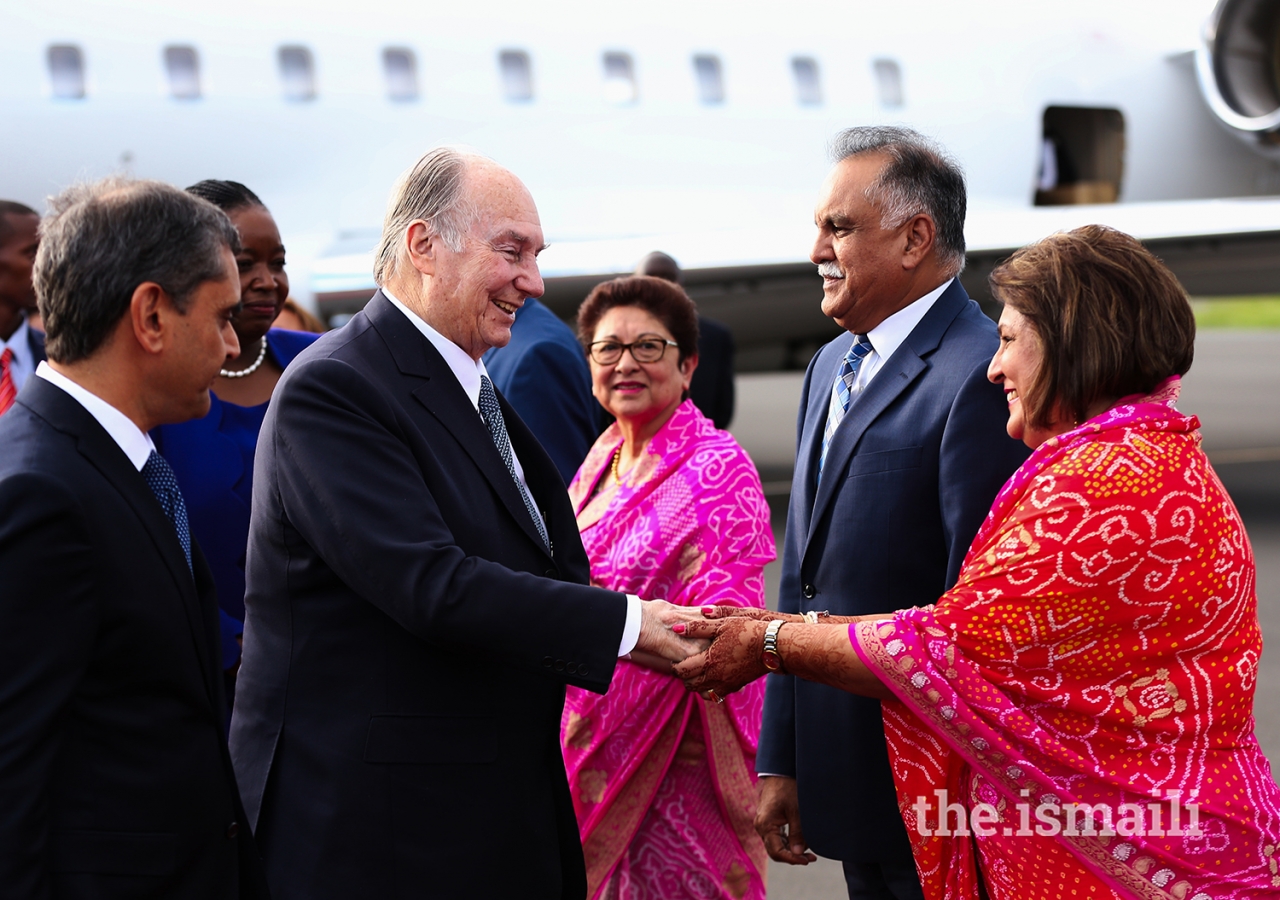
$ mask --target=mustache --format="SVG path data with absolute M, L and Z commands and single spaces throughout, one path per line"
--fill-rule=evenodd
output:
M 818 271 L 819 275 L 825 278 L 844 278 L 844 273 L 835 261 L 824 261 L 818 265 Z

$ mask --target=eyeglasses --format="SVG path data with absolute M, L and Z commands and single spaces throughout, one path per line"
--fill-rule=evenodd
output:
M 598 364 L 606 366 L 616 364 L 620 359 L 624 351 L 629 351 L 637 363 L 653 363 L 662 359 L 668 346 L 678 347 L 678 342 L 663 338 L 659 335 L 643 335 L 632 343 L 623 343 L 607 340 L 593 342 L 589 347 L 590 357 Z

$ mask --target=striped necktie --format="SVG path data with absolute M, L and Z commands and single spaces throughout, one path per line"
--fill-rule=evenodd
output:
M 854 334 L 855 341 L 843 359 L 841 368 L 832 388 L 826 424 L 823 435 L 818 468 L 818 479 L 820 479 L 832 438 L 851 405 L 854 385 L 863 360 L 873 348 L 866 334 Z
M 17 393 L 16 385 L 13 379 L 11 368 L 13 353 L 12 348 L 5 348 L 0 355 L 0 416 L 9 410 L 15 401 Z
M 482 375 L 478 406 L 481 414 L 489 429 L 492 438 L 515 484 L 544 544 L 550 549 L 550 542 L 545 525 L 534 504 L 533 500 L 526 487 L 517 476 L 514 464 L 513 452 L 501 410 L 492 384 L 488 377 Z

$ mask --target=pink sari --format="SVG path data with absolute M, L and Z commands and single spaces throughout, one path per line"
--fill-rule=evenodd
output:
M 1147 900 L 1238 900 L 1280 896 L 1280 792 L 1254 735 L 1252 705 L 1261 645 L 1252 551 L 1237 512 L 1201 450 L 1198 421 L 1173 409 L 1179 386 L 1176 377 L 1151 396 L 1127 398 L 1104 414 L 1041 445 L 1004 487 L 969 552 L 957 584 L 936 605 L 849 627 L 855 650 L 899 699 L 884 702 L 885 730 L 900 803 L 928 900 L 958 900 L 977 896 L 978 871 L 992 900 L 1050 897 L 1143 898 Z
M 764 898 L 766 855 L 752 824 L 756 799 L 754 765 L 763 701 L 762 680 L 714 705 L 687 691 L 677 678 L 622 660 L 606 696 L 569 687 L 562 726 L 564 756 L 583 841 L 591 898 L 674 900 L 678 898 Z M 646 457 L 616 485 L 610 467 L 622 437 L 615 423 L 597 440 L 569 488 L 596 585 L 682 605 L 726 604 L 764 607 L 764 566 L 776 557 L 767 506 L 755 468 L 741 447 L 686 400 L 648 445 Z

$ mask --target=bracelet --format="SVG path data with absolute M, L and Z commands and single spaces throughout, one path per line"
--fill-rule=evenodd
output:
M 762 663 L 769 672 L 781 674 L 785 674 L 781 657 L 778 651 L 777 642 L 780 629 L 786 622 L 780 619 L 775 619 L 770 622 L 766 629 L 763 642 Z

